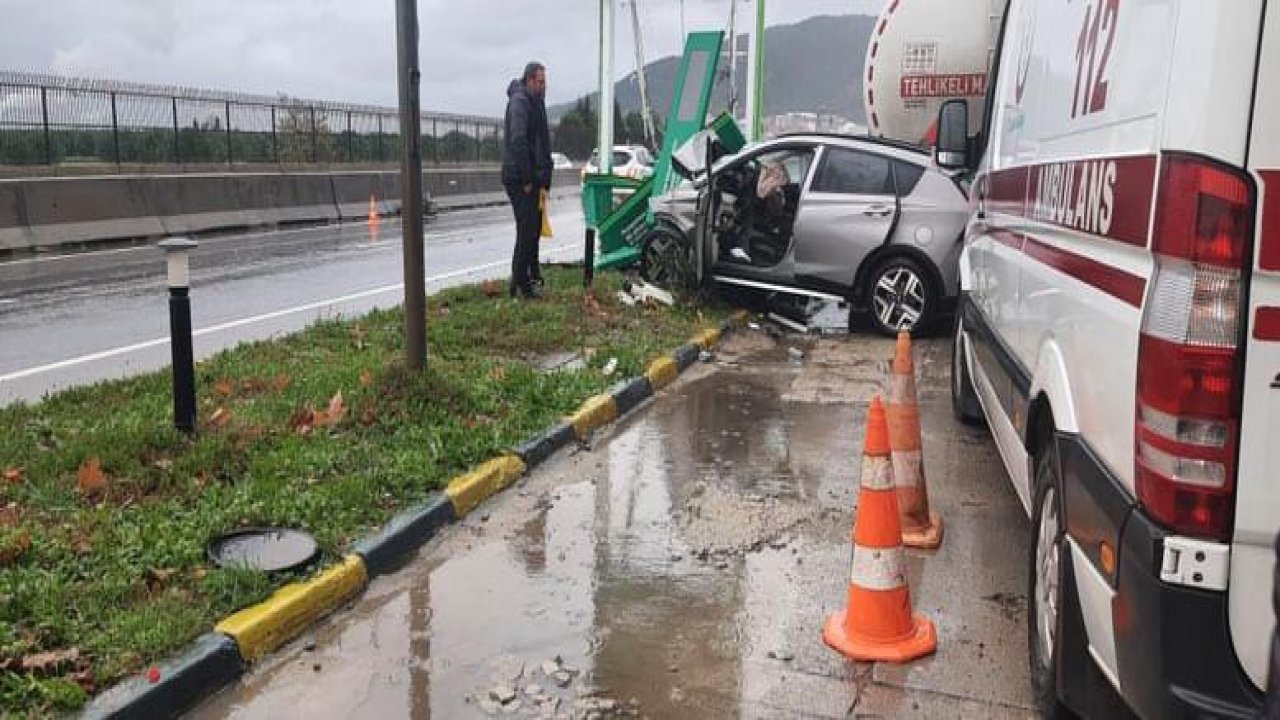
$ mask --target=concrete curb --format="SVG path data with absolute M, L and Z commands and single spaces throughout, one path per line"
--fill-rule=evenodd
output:
M 175 717 L 239 677 L 249 664 L 278 649 L 324 617 L 361 593 L 372 578 L 394 572 L 405 558 L 432 539 L 440 529 L 462 518 L 563 448 L 631 412 L 697 362 L 701 351 L 717 344 L 724 335 L 745 324 L 751 315 L 739 310 L 719 329 L 705 330 L 668 357 L 653 360 L 643 376 L 620 382 L 607 393 L 588 398 L 574 414 L 508 453 L 498 456 L 451 480 L 443 493 L 434 494 L 429 500 L 394 517 L 378 531 L 354 543 L 351 553 L 310 580 L 285 585 L 263 602 L 235 613 L 217 624 L 214 632 L 201 636 L 179 656 L 159 666 L 160 678 L 154 683 L 144 676 L 127 680 L 95 697 L 83 712 L 86 718 L 140 718 Z
M 84 718 L 107 719 L 174 717 L 236 679 L 242 674 L 246 666 L 233 639 L 221 633 L 211 632 L 200 637 L 182 654 L 157 666 L 158 674 L 155 683 L 146 677 L 137 677 L 110 688 L 97 697 L 84 714 Z
M 259 659 L 299 634 L 306 628 L 361 592 L 368 578 L 363 559 L 357 555 L 347 555 L 340 564 L 327 569 L 308 581 L 288 584 L 280 588 L 266 601 L 237 612 L 216 625 L 214 629 L 235 639 L 241 657 L 250 662 Z
M 515 448 L 515 453 L 519 455 L 525 463 L 527 468 L 532 468 L 539 465 L 559 450 L 573 443 L 576 439 L 573 427 L 566 423 L 561 423 Z
M 456 519 L 453 502 L 444 493 L 434 493 L 427 502 L 398 514 L 377 532 L 356 542 L 351 550 L 363 558 L 368 574 L 372 577 L 389 573 L 398 568 L 399 562 L 433 537 L 438 530 Z

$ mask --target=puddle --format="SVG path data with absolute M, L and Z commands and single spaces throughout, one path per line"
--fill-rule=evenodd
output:
M 741 360 L 743 368 L 696 374 L 600 440 L 593 451 L 561 454 L 497 502 L 453 528 L 402 573 L 377 581 L 356 609 L 316 634 L 314 653 L 294 648 L 203 708 L 196 716 L 423 717 L 844 717 L 872 673 L 839 657 L 821 644 L 820 625 L 844 600 L 848 585 L 849 527 L 857 487 L 863 404 L 788 400 L 804 369 L 778 357 L 778 348 L 760 339 Z M 913 557 L 908 571 L 918 582 L 925 562 Z M 974 600 L 999 618 L 1003 605 Z

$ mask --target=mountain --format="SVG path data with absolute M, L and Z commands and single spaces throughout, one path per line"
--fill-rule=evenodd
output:
M 768 27 L 765 33 L 765 116 L 800 111 L 839 115 L 860 123 L 864 122 L 863 88 L 865 52 L 876 21 L 870 15 L 815 16 L 796 24 Z M 646 75 L 652 106 L 660 119 L 665 116 L 671 105 L 680 57 L 670 56 L 646 64 Z M 615 96 L 624 114 L 640 108 L 637 75 L 633 72 L 615 84 Z M 728 101 L 727 66 L 722 66 L 713 99 L 713 109 L 725 108 Z M 746 59 L 739 57 L 736 77 L 740 98 L 744 97 Z M 553 122 L 573 108 L 575 101 L 549 107 L 548 113 Z M 744 55 L 747 44 L 745 35 L 738 39 Z M 593 107 L 597 106 L 597 92 L 589 95 Z

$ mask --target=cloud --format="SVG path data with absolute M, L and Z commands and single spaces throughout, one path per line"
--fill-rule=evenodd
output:
M 0 0 L 0 17 L 5 17 L 5 42 L 0 44 L 0 68 L 80 75 L 384 105 L 396 104 L 396 45 L 394 1 L 362 3 L 335 0 Z M 550 102 L 570 100 L 597 87 L 598 3 L 593 0 L 419 0 L 421 92 L 423 109 L 498 116 L 504 107 L 506 83 L 532 58 L 549 66 Z M 681 49 L 680 0 L 638 0 L 647 60 L 676 53 Z M 877 13 L 883 0 L 772 0 L 767 13 L 768 24 L 790 23 L 816 14 Z M 684 0 L 685 29 L 725 29 L 729 12 L 729 0 Z M 620 78 L 635 70 L 629 6 L 616 2 L 615 76 Z M 747 28 L 755 4 L 739 5 L 740 29 Z

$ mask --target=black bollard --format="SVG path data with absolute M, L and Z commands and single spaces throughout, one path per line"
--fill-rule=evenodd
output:
M 585 231 L 583 279 L 584 287 L 589 289 L 593 286 L 594 274 L 595 236 L 595 229 L 588 227 Z
M 184 238 L 172 238 L 158 244 L 166 253 L 171 338 L 173 389 L 174 427 L 181 432 L 190 434 L 195 432 L 197 420 L 191 313 L 189 290 L 189 252 L 198 245 L 195 241 Z

